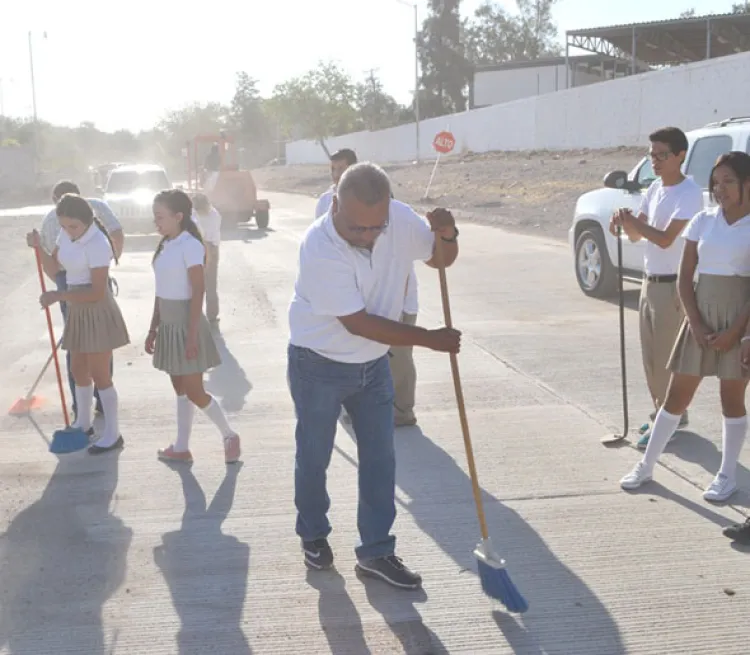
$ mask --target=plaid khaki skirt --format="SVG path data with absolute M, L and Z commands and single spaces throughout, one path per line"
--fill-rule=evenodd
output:
M 202 373 L 221 364 L 221 359 L 205 315 L 201 315 L 199 328 L 197 357 L 189 360 L 186 354 L 186 346 L 189 323 L 190 300 L 171 300 L 158 298 L 158 307 L 160 320 L 153 358 L 154 367 L 171 375 L 177 376 Z
M 668 368 L 673 372 L 687 375 L 705 377 L 716 377 L 729 380 L 750 378 L 750 372 L 741 367 L 739 342 L 728 352 L 722 353 L 715 350 L 701 348 L 689 328 L 686 318 L 680 329 L 668 363 Z M 702 274 L 699 278 L 695 291 L 697 306 L 705 324 L 710 330 L 718 332 L 728 329 L 750 299 L 750 277 L 712 275 Z
M 61 347 L 71 352 L 82 353 L 99 353 L 112 351 L 131 343 L 125 322 L 119 307 L 111 291 L 107 290 L 105 297 L 97 302 L 67 302 L 67 315 L 64 328 Z M 70 285 L 70 290 L 91 288 L 91 285 Z

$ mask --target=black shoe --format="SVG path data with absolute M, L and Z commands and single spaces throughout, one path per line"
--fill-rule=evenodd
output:
M 305 564 L 309 567 L 316 570 L 323 570 L 332 568 L 334 558 L 332 550 L 326 538 L 322 538 L 312 541 L 303 541 L 302 546 Z
M 119 449 L 124 448 L 124 441 L 121 435 L 114 444 L 108 447 L 100 447 L 95 444 L 88 447 L 88 453 L 92 455 L 98 455 L 106 453 L 115 450 Z
M 355 567 L 358 572 L 366 576 L 380 579 L 395 587 L 406 589 L 417 589 L 421 587 L 422 579 L 420 575 L 411 571 L 405 566 L 400 558 L 394 555 L 390 555 L 385 557 L 372 559 L 358 562 Z
M 723 534 L 727 537 L 739 543 L 746 545 L 750 545 L 750 517 L 744 523 L 731 525 L 727 527 L 723 530 Z

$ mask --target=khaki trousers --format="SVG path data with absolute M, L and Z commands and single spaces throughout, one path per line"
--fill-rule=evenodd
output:
M 206 316 L 209 321 L 213 321 L 218 318 L 219 310 L 218 285 L 219 246 L 208 243 L 206 243 L 205 290 L 205 294 Z
M 416 369 L 413 358 L 413 346 L 394 346 L 390 348 L 389 359 L 395 392 L 394 413 L 396 425 L 412 425 L 416 423 L 416 418 L 414 413 L 416 378 Z M 417 315 L 403 313 L 400 322 L 410 325 L 416 325 Z
M 665 400 L 671 373 L 666 367 L 684 316 L 679 299 L 676 282 L 650 282 L 644 279 L 639 304 L 639 318 L 640 336 L 643 362 L 647 384 L 657 410 Z

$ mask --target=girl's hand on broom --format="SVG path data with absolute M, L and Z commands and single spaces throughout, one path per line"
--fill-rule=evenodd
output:
M 41 246 L 40 238 L 39 234 L 37 230 L 33 230 L 32 232 L 27 233 L 26 238 L 27 245 L 31 248 L 36 248 Z
M 60 291 L 46 291 L 40 295 L 39 300 L 42 309 L 45 309 L 52 305 L 60 300 Z

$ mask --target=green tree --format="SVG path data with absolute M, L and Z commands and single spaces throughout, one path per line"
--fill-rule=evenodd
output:
M 466 106 L 466 93 L 472 70 L 472 66 L 467 58 L 463 41 L 464 24 L 460 16 L 460 0 L 429 0 L 428 8 L 429 14 L 425 20 L 417 41 L 421 71 L 420 90 L 420 106 L 423 117 L 431 117 L 464 110 Z
M 292 139 L 306 138 L 316 140 L 327 154 L 326 138 L 355 131 L 360 127 L 359 117 L 356 105 L 356 89 L 351 79 L 337 64 L 320 62 L 316 68 L 301 76 L 293 78 L 275 87 L 268 109 L 277 119 L 285 137 Z
M 732 4 L 731 13 L 737 14 L 741 14 L 750 13 L 750 0 L 746 0 L 745 2 L 736 3 Z
M 403 120 L 408 115 L 408 109 L 399 104 L 395 99 L 384 91 L 382 83 L 372 70 L 364 82 L 355 85 L 355 102 L 360 114 L 360 119 L 364 128 L 370 130 L 379 130 L 395 126 L 407 121 Z

